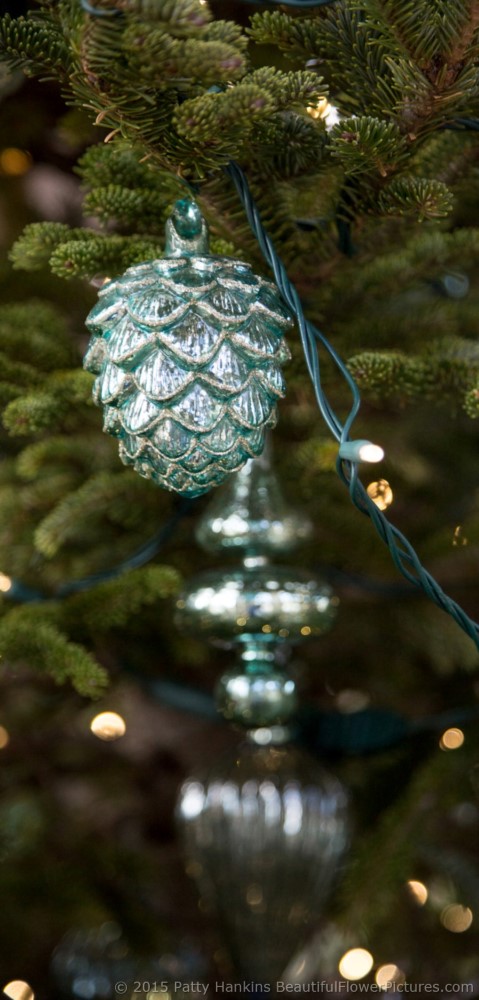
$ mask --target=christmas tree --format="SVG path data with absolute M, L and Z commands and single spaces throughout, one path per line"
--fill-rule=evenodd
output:
M 0 265 L 0 383 L 2 460 L 0 471 L 1 826 L 0 983 L 16 997 L 11 981 L 30 983 L 35 996 L 113 996 L 109 986 L 143 967 L 142 982 L 234 978 L 223 948 L 184 875 L 172 817 L 180 781 L 199 764 L 236 746 L 239 736 L 216 717 L 211 691 L 235 657 L 175 625 L 173 612 L 182 588 L 196 572 L 220 565 L 217 553 L 206 557 L 193 536 L 211 497 L 179 497 L 122 464 L 91 395 L 99 362 L 81 364 L 89 342 L 84 321 L 98 299 L 108 303 L 125 270 L 165 259 L 165 224 L 178 201 L 195 201 L 210 230 L 210 253 L 231 263 L 225 282 L 255 272 L 254 308 L 285 325 L 286 305 L 273 306 L 272 275 L 233 179 L 243 172 L 265 228 L 311 322 L 322 331 L 346 365 L 344 371 L 318 340 L 322 390 L 344 423 L 352 401 L 348 372 L 361 390 L 362 405 L 351 435 L 384 447 L 382 464 L 358 467 L 367 494 L 415 547 L 423 564 L 472 619 L 477 618 L 479 353 L 476 335 L 479 262 L 478 162 L 479 96 L 479 6 L 475 0 L 339 0 L 280 4 L 208 0 L 38 0 L 22 17 L 15 6 L 0 20 L 0 187 L 3 253 Z M 431 986 L 428 992 L 477 991 L 479 884 L 477 780 L 477 643 L 403 577 L 372 523 L 352 503 L 337 471 L 338 444 L 319 411 L 297 328 L 289 332 L 285 399 L 276 374 L 278 425 L 272 433 L 273 466 L 287 503 L 313 522 L 313 536 L 292 561 L 324 578 L 341 602 L 331 631 L 300 646 L 290 666 L 302 699 L 298 740 L 349 788 L 355 820 L 351 848 L 307 955 L 311 981 Z M 261 354 L 256 340 L 247 354 L 234 331 L 225 341 L 237 359 Z M 109 972 L 95 987 L 90 969 L 107 955 Z M 184 356 L 176 354 L 170 377 L 189 370 Z M 122 718 L 105 723 L 91 720 L 114 709 Z M 120 734 L 123 717 L 127 733 L 115 743 L 96 739 Z

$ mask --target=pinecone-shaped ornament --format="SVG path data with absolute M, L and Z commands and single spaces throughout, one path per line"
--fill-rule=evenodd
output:
M 209 254 L 207 229 L 197 205 L 187 200 L 178 201 L 166 227 L 166 257 L 130 267 L 123 276 L 105 284 L 86 322 L 93 336 L 84 361 L 85 368 L 97 375 L 93 399 L 104 408 L 104 430 L 118 438 L 121 460 L 155 483 L 186 496 L 197 496 L 211 489 L 263 450 L 266 428 L 276 424 L 276 401 L 286 390 L 280 367 L 290 356 L 282 334 L 292 321 L 273 284 L 254 274 L 246 262 Z

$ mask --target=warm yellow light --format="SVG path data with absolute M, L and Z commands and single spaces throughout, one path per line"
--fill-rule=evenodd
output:
M 371 970 L 374 963 L 374 959 L 370 952 L 362 948 L 353 948 L 346 952 L 340 960 L 338 967 L 340 973 L 346 980 L 358 980 L 366 976 Z
M 12 981 L 3 987 L 3 992 L 13 1000 L 34 1000 L 34 993 L 29 984 L 23 981 Z
M 244 617 L 238 617 L 236 620 L 236 624 L 239 626 L 243 626 L 246 625 L 247 619 Z
M 126 731 L 126 724 L 124 719 L 118 713 L 106 711 L 101 713 L 94 717 L 90 724 L 90 728 L 93 734 L 104 741 L 110 741 L 115 740 L 123 736 Z
M 272 627 L 268 624 L 266 624 L 262 626 L 262 632 L 266 634 L 268 634 L 272 632 Z
M 10 740 L 9 734 L 5 727 L 0 726 L 0 749 L 5 748 L 8 744 Z
M 371 482 L 367 487 L 367 492 L 369 496 L 380 510 L 384 510 L 388 508 L 393 501 L 393 492 L 388 481 L 384 479 L 377 480 L 379 481 Z
M 11 589 L 12 585 L 12 581 L 10 577 L 0 572 L 0 592 L 7 592 Z
M 446 730 L 442 735 L 439 742 L 440 749 L 447 751 L 456 749 L 462 746 L 465 738 L 463 731 L 454 727 Z
M 405 974 L 399 967 L 394 964 L 389 964 L 378 967 L 375 976 L 375 980 L 379 988 L 388 989 L 396 983 L 404 982 L 405 978 Z
M 455 933 L 460 933 L 469 929 L 473 921 L 473 914 L 470 908 L 459 904 L 453 904 L 444 908 L 440 916 L 441 922 L 446 929 Z
M 304 625 L 300 630 L 301 634 L 304 636 L 308 636 L 310 635 L 312 630 L 310 626 Z
M 313 119 L 326 118 L 331 108 L 328 100 L 326 97 L 322 97 L 313 105 L 308 105 L 306 108 L 307 112 Z
M 409 889 L 416 902 L 421 906 L 425 905 L 428 898 L 428 890 L 426 886 L 421 882 L 416 880 L 410 880 L 406 883 Z
M 21 176 L 28 172 L 32 165 L 32 159 L 29 153 L 23 150 L 12 147 L 3 149 L 0 153 L 0 172 L 9 176 Z

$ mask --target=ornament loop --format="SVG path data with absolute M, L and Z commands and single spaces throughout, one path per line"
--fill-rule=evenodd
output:
M 197 204 L 186 198 L 177 201 L 170 217 L 167 221 L 165 229 L 166 235 L 165 252 L 168 257 L 188 257 L 209 254 L 209 247 L 208 228 Z

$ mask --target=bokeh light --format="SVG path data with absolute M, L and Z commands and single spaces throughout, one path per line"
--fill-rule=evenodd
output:
M 461 933 L 469 929 L 473 921 L 473 914 L 471 908 L 458 904 L 452 904 L 444 908 L 441 913 L 440 918 L 441 923 L 446 929 L 454 933 Z
M 338 967 L 340 974 L 347 980 L 358 980 L 366 976 L 371 970 L 374 963 L 374 959 L 370 952 L 363 948 L 354 948 L 347 951 L 340 960 Z
M 391 963 L 380 966 L 377 970 L 375 976 L 376 984 L 383 989 L 387 989 L 395 984 L 404 982 L 405 978 L 404 972 L 396 965 Z
M 14 147 L 9 147 L 0 151 L 0 173 L 9 176 L 22 176 L 28 172 L 32 165 L 32 157 L 28 152 Z
M 115 712 L 105 711 L 94 717 L 90 724 L 90 728 L 93 734 L 104 741 L 112 741 L 120 738 L 126 733 L 126 723 L 122 716 Z
M 19 981 L 15 980 L 10 982 L 2 988 L 4 993 L 13 1000 L 34 1000 L 34 993 L 29 984 L 23 981 Z
M 407 885 L 410 892 L 419 906 L 424 906 L 428 898 L 428 889 L 421 881 L 415 880 L 408 880 Z
M 463 731 L 457 728 L 453 727 L 446 730 L 442 735 L 439 741 L 439 745 L 442 750 L 447 751 L 457 749 L 463 745 L 465 737 Z

